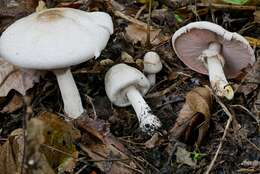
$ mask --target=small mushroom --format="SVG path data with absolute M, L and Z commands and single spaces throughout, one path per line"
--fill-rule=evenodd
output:
M 172 38 L 172 44 L 175 51 L 177 55 L 182 61 L 186 65 L 193 70 L 203 74 L 208 74 L 211 85 L 213 89 L 218 96 L 223 96 L 230 100 L 233 98 L 234 94 L 233 90 L 231 86 L 225 78 L 233 78 L 240 74 L 241 70 L 249 65 L 252 65 L 255 61 L 254 51 L 252 49 L 246 39 L 237 33 L 233 33 L 226 30 L 220 26 L 216 24 L 209 22 L 203 21 L 201 22 L 194 22 L 187 25 L 181 28 L 175 32 Z
M 151 86 L 155 85 L 156 81 L 156 73 L 160 72 L 162 68 L 162 63 L 161 63 L 159 55 L 155 52 L 151 51 L 149 52 L 147 52 L 144 57 L 144 63 L 143 61 L 144 66 L 144 70 L 142 71 L 147 74 L 147 78 L 149 79 Z
M 22 68 L 41 70 L 52 70 L 57 78 L 64 104 L 64 110 L 67 115 L 72 118 L 78 118 L 84 111 L 78 89 L 76 85 L 70 70 L 70 66 L 79 64 L 88 60 L 94 57 L 98 57 L 101 51 L 105 48 L 110 36 L 113 32 L 113 24 L 110 16 L 103 12 L 85 12 L 80 10 L 69 8 L 53 8 L 39 11 L 32 14 L 17 21 L 8 27 L 2 34 L 0 38 L 0 55 L 8 61 Z
M 150 108 L 145 101 L 142 96 L 146 94 L 150 87 L 150 83 L 148 79 L 144 75 L 143 73 L 136 69 L 125 64 L 118 64 L 109 69 L 105 76 L 105 88 L 107 95 L 111 102 L 117 106 L 122 107 L 127 106 L 131 104 L 134 109 L 138 118 L 141 130 L 149 135 L 150 135 L 157 129 L 161 126 L 160 120 L 156 116 L 152 114 L 152 112 Z

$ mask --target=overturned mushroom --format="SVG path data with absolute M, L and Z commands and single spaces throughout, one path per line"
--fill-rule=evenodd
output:
M 160 72 L 162 68 L 162 63 L 161 63 L 159 55 L 155 52 L 151 51 L 149 52 L 147 52 L 144 57 L 144 73 L 148 74 L 147 75 L 148 80 L 149 79 L 151 86 L 155 85 L 156 81 L 156 73 Z
M 72 118 L 76 118 L 82 114 L 84 110 L 82 104 L 80 96 L 69 67 L 73 65 L 77 65 L 94 57 L 98 57 L 101 51 L 105 48 L 110 36 L 113 32 L 113 24 L 110 16 L 103 12 L 85 12 L 80 10 L 69 8 L 55 8 L 39 11 L 34 13 L 17 21 L 8 27 L 3 33 L 0 39 L 0 55 L 8 61 L 20 67 L 28 69 L 47 70 L 52 70 L 56 75 L 60 89 L 64 104 L 64 110 L 67 115 Z
M 151 110 L 143 98 L 142 95 L 146 94 L 150 87 L 150 83 L 148 79 L 138 70 L 125 64 L 119 64 L 114 66 L 106 73 L 105 78 L 105 88 L 107 95 L 111 102 L 117 106 L 122 107 L 132 105 L 135 111 L 138 118 L 141 130 L 147 134 L 151 134 L 157 129 L 161 126 L 160 120 L 154 115 L 153 115 Z
M 175 32 L 172 38 L 172 44 L 175 51 L 177 55 L 182 61 L 185 64 L 192 69 L 200 73 L 209 75 L 210 82 L 212 87 L 216 94 L 220 96 L 224 96 L 230 100 L 233 98 L 234 94 L 233 90 L 231 86 L 225 78 L 233 78 L 240 74 L 241 69 L 253 64 L 255 62 L 255 58 L 254 53 L 247 40 L 240 35 L 236 33 L 232 33 L 226 30 L 220 26 L 216 24 L 204 21 L 202 22 L 194 22 L 187 25 L 181 28 Z

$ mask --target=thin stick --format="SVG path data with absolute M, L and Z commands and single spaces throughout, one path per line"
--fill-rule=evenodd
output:
M 219 153 L 221 149 L 225 138 L 230 125 L 232 121 L 233 116 L 227 108 L 220 100 L 212 91 L 209 87 L 206 86 L 211 92 L 215 98 L 218 103 L 219 103 L 223 110 L 228 116 L 229 118 L 225 127 L 225 129 L 223 135 L 221 139 L 217 150 L 209 166 L 208 167 L 207 172 L 206 170 L 205 174 L 209 174 L 214 165 Z
M 211 6 L 212 8 L 219 9 L 227 9 L 242 10 L 253 10 L 253 11 L 257 9 L 257 7 L 255 6 L 242 6 L 236 5 L 222 4 L 218 4 L 212 3 Z M 197 3 L 197 6 L 202 7 L 209 7 L 209 3 Z
M 33 112 L 31 104 L 31 100 L 29 96 L 25 95 L 23 98 L 23 100 L 25 107 L 25 112 L 24 112 L 25 114 L 23 120 L 23 134 L 24 142 L 23 142 L 24 144 L 23 153 L 21 169 L 21 174 L 24 174 L 26 169 L 27 155 L 27 145 L 26 147 L 27 141 L 27 124 L 29 120 L 32 116 Z
M 149 0 L 149 15 L 147 21 L 147 33 L 146 42 L 146 46 L 149 48 L 151 46 L 150 39 L 150 30 L 151 16 L 152 2 L 152 0 Z
M 231 105 L 231 107 L 238 107 L 244 110 L 257 122 L 258 126 L 260 125 L 260 120 L 252 113 L 245 107 L 241 105 Z
M 147 5 L 146 4 L 142 6 L 138 11 L 135 16 L 135 19 L 138 19 L 143 11 L 146 7 Z
M 117 10 L 114 11 L 115 16 L 122 18 L 128 21 L 140 26 L 145 27 L 147 26 L 147 24 L 130 16 L 128 16 Z

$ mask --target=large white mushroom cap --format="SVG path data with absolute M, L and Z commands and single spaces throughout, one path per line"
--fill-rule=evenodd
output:
M 132 67 L 125 64 L 118 64 L 114 66 L 106 73 L 105 78 L 105 89 L 108 97 L 112 103 L 118 106 L 122 107 L 130 105 L 129 101 L 126 95 L 126 89 L 131 86 L 134 86 L 142 95 L 146 94 L 150 87 L 150 83 L 143 73 L 136 69 Z
M 111 17 L 107 14 L 103 12 L 85 12 L 80 10 L 69 8 L 53 8 L 34 13 L 15 22 L 4 31 L 0 39 L 0 54 L 3 58 L 20 67 L 32 69 L 54 69 L 63 68 L 78 64 L 94 57 L 98 57 L 101 51 L 105 48 L 110 36 L 113 32 L 113 25 Z

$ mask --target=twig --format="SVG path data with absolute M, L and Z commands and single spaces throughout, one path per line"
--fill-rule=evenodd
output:
M 87 167 L 89 166 L 86 164 L 78 170 L 75 174 L 79 174 Z
M 238 107 L 244 110 L 257 122 L 258 126 L 260 125 L 260 120 L 253 114 L 245 107 L 241 105 L 231 105 L 231 107 Z
M 172 85 L 165 89 L 164 90 L 152 93 L 146 96 L 145 98 L 153 98 L 162 96 L 172 91 L 184 81 L 188 78 L 186 77 L 183 78 L 175 83 L 172 84 Z
M 152 2 L 152 0 L 149 0 L 149 15 L 147 21 L 147 33 L 146 42 L 146 46 L 149 48 L 151 46 L 150 39 L 150 31 L 151 17 Z
M 243 6 L 245 5 L 241 6 L 237 5 L 221 4 L 217 4 L 213 3 L 211 5 L 212 8 L 219 9 L 227 9 L 242 10 L 251 10 L 253 11 L 257 9 L 257 7 L 255 6 Z M 197 3 L 197 6 L 202 7 L 209 7 L 209 3 Z
M 114 12 L 115 16 L 122 18 L 137 25 L 139 25 L 143 27 L 146 27 L 147 25 L 147 24 L 130 16 L 128 16 L 119 11 L 115 10 Z
M 24 174 L 25 170 L 25 168 L 27 160 L 26 161 L 27 155 L 27 151 L 26 147 L 27 149 L 26 143 L 27 145 L 27 124 L 33 113 L 32 107 L 31 104 L 31 100 L 29 96 L 25 95 L 23 98 L 23 100 L 25 107 L 25 112 L 24 112 L 25 114 L 23 120 L 23 136 L 24 142 L 23 142 L 24 144 L 23 153 L 21 169 L 21 174 Z
M 85 95 L 87 98 L 92 107 L 94 115 L 94 120 L 98 119 L 97 118 L 97 115 L 95 107 L 93 103 L 93 99 L 87 95 Z
M 218 148 L 214 156 L 214 157 L 211 162 L 207 169 L 207 172 L 206 170 L 205 174 L 209 174 L 211 170 L 212 169 L 215 162 L 221 149 L 225 138 L 230 125 L 232 121 L 233 116 L 227 108 L 220 100 L 212 91 L 208 86 L 206 86 L 211 92 L 213 96 L 214 96 L 216 100 L 220 105 L 225 113 L 227 114 L 229 118 L 226 124 L 224 132 L 219 144 Z
M 256 146 L 258 145 L 255 144 L 247 138 L 245 138 L 247 142 L 253 146 L 256 150 L 260 152 L 260 148 Z
M 147 5 L 146 4 L 142 6 L 138 11 L 135 16 L 135 19 L 138 19 L 143 11 L 146 7 Z

